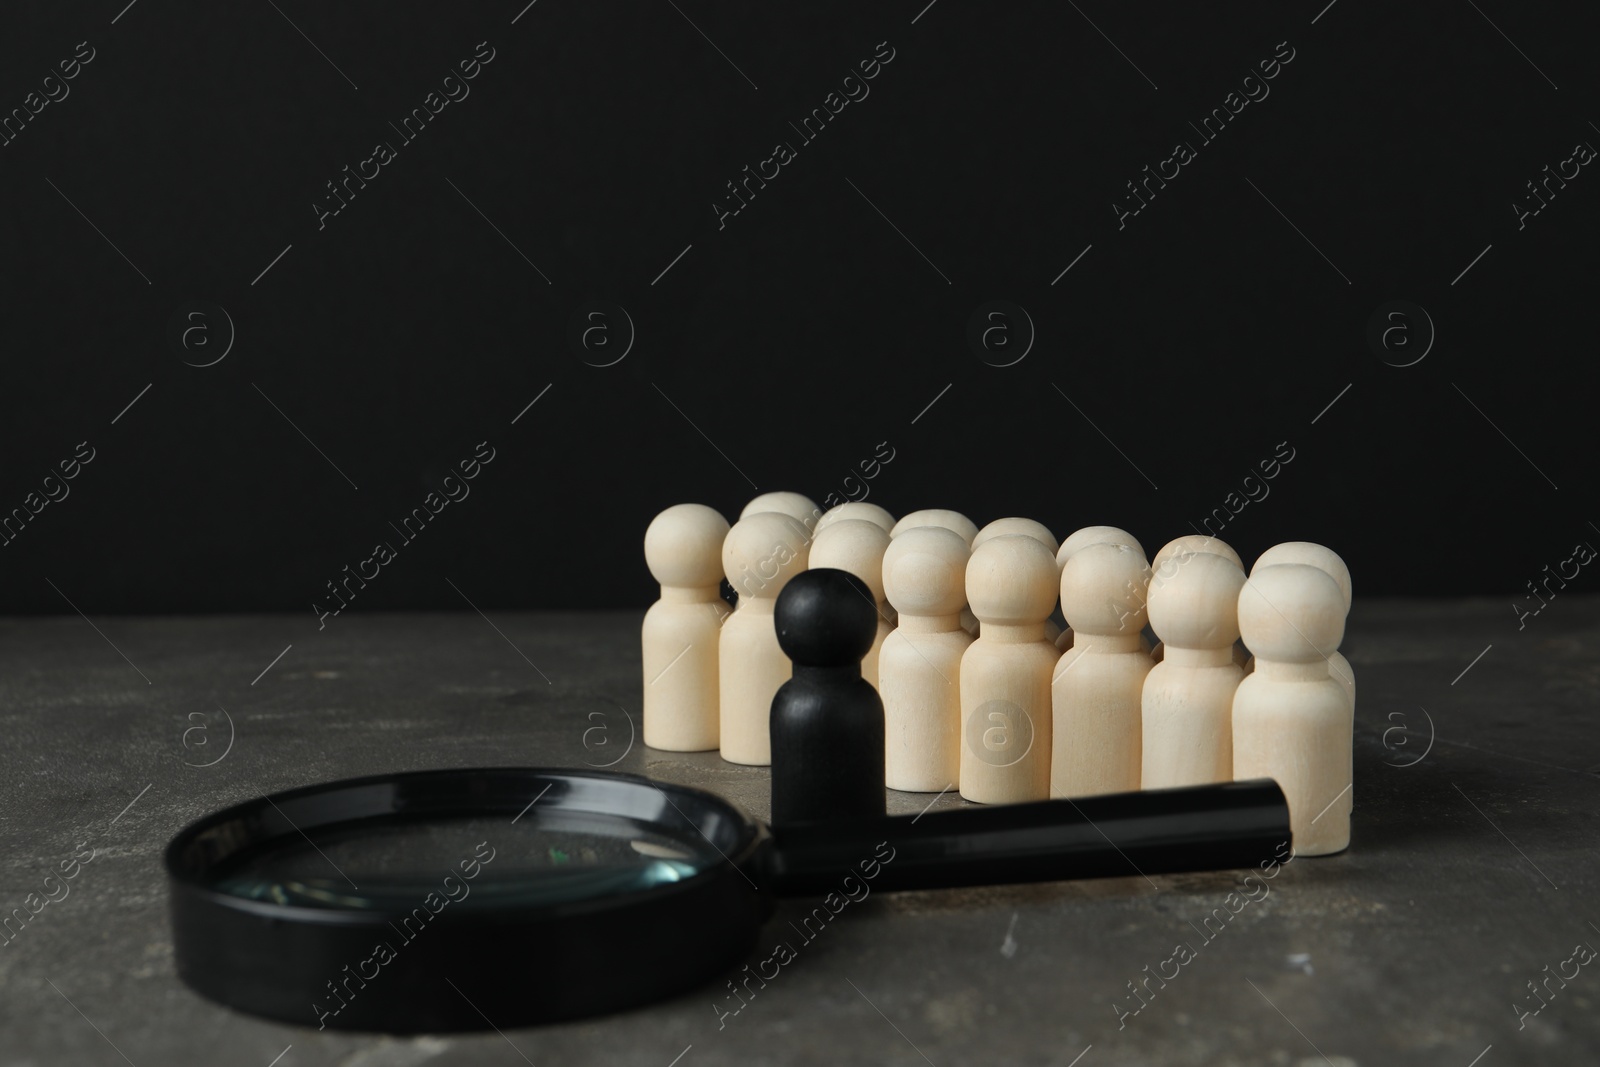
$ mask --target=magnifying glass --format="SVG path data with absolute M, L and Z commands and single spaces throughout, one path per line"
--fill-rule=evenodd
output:
M 404 1034 L 516 1027 L 617 1011 L 677 994 L 723 974 L 752 951 L 778 897 L 840 895 L 856 901 L 869 892 L 1254 867 L 1290 842 L 1288 805 L 1276 782 L 1264 780 L 770 829 L 713 793 L 628 774 L 560 769 L 490 768 L 401 773 L 337 781 L 266 796 L 215 813 L 181 830 L 165 851 L 178 974 L 197 993 L 242 1011 L 302 1025 Z

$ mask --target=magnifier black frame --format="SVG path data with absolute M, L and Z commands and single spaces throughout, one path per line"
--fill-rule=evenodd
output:
M 726 800 L 704 791 L 617 772 L 558 769 L 491 768 L 400 773 L 339 781 L 259 798 L 210 815 L 178 833 L 165 852 L 178 974 L 201 995 L 241 1010 L 304 1025 L 405 1034 L 516 1027 L 612 1012 L 663 998 L 709 981 L 749 955 L 777 896 L 823 895 L 865 863 L 876 890 L 889 891 L 1238 868 L 1285 860 L 1292 843 L 1288 805 L 1278 784 L 1267 779 L 847 821 L 789 824 L 769 829 Z M 233 866 L 282 842 L 298 846 L 316 831 L 465 817 L 505 817 L 508 829 L 534 806 L 622 817 L 668 839 L 710 843 L 723 858 L 677 882 L 552 904 L 519 897 L 438 911 L 413 940 L 394 925 L 410 912 L 340 909 L 250 899 L 214 888 Z
M 259 798 L 213 813 L 179 832 L 165 852 L 178 974 L 196 992 L 230 1007 L 300 1025 L 397 1033 L 443 1032 L 515 1027 L 610 1012 L 661 998 L 709 980 L 749 953 L 774 904 L 770 893 L 757 890 L 754 863 L 770 834 L 762 824 L 715 794 L 633 775 L 560 769 L 491 768 L 397 773 L 326 783 Z M 393 924 L 409 914 L 309 907 L 247 899 L 211 887 L 216 873 L 248 851 L 313 839 L 318 830 L 367 822 L 504 816 L 508 829 L 537 796 L 536 805 L 611 813 L 639 820 L 676 839 L 702 834 L 727 858 L 678 882 L 563 904 L 445 907 L 409 942 Z M 390 945 L 392 957 L 380 966 L 371 962 L 378 944 Z

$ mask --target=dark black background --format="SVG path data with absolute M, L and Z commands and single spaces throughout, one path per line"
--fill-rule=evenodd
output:
M 1201 6 L 937 3 L 768 5 L 641 3 L 347 4 L 115 1 L 7 4 L 0 41 L 0 112 L 8 112 L 84 39 L 97 56 L 0 156 L 0 336 L 3 340 L 0 511 L 16 507 L 84 439 L 97 458 L 0 553 L 1 612 L 121 612 L 309 610 L 327 582 L 387 538 L 401 550 L 352 607 L 617 607 L 655 597 L 639 548 L 644 527 L 661 507 L 695 499 L 733 516 L 758 487 L 827 496 L 885 441 L 895 450 L 867 498 L 894 511 L 953 506 L 978 520 L 1027 514 L 1063 535 L 1092 522 L 1125 526 L 1154 549 L 1198 523 L 1286 440 L 1296 457 L 1221 533 L 1247 560 L 1280 539 L 1320 540 L 1346 557 L 1359 595 L 1515 593 L 1595 531 L 1590 316 L 1599 181 L 1588 168 L 1520 232 L 1512 203 L 1582 140 L 1597 144 L 1593 8 L 1335 2 Z M 482 40 L 495 60 L 323 230 L 311 205 L 346 163 L 353 167 Z M 896 57 L 796 160 L 720 231 L 713 205 L 745 164 L 754 165 L 884 40 Z M 1296 58 L 1123 230 L 1112 203 L 1284 41 Z M 1420 364 L 1387 366 L 1365 341 L 1373 311 L 1399 298 L 1426 308 L 1438 340 Z M 968 318 L 991 299 L 1025 307 L 1038 337 L 1021 363 L 990 367 L 967 346 Z M 390 527 L 483 439 L 497 458 L 414 544 L 399 546 Z M 625 360 L 596 368 L 568 340 L 573 317 L 594 298 L 625 306 L 638 336 Z M 208 368 L 169 340 L 169 322 L 194 300 L 225 307 L 238 333 L 228 358 Z

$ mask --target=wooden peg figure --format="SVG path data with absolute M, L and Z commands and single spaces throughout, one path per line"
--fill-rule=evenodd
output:
M 861 677 L 859 662 L 873 640 L 875 612 L 864 584 L 855 576 L 840 569 L 814 567 L 791 580 L 775 602 L 776 638 L 793 665 L 792 677 L 776 692 L 771 709 L 771 817 L 774 827 L 805 822 L 856 822 L 885 816 L 884 714 L 878 693 Z
M 825 512 L 817 521 L 812 534 L 818 534 L 832 523 L 847 519 L 869 521 L 881 527 L 886 534 L 890 534 L 896 525 L 893 515 L 880 506 L 862 501 L 848 501 L 837 505 Z
M 1298 855 L 1325 855 L 1341 851 L 1349 845 L 1352 802 L 1352 750 L 1353 710 L 1343 687 L 1329 675 L 1327 652 L 1342 641 L 1345 611 L 1343 594 L 1335 580 L 1322 570 L 1304 563 L 1257 566 L 1239 593 L 1237 613 L 1244 640 L 1255 656 L 1255 669 L 1237 689 L 1232 710 L 1234 776 L 1239 779 L 1270 777 L 1277 781 L 1288 800 L 1294 851 Z
M 775 512 L 788 515 L 803 524 L 808 534 L 814 533 L 816 524 L 823 513 L 821 508 L 806 495 L 792 491 L 774 491 L 757 495 L 741 510 L 740 519 L 762 512 Z
M 1173 572 L 1179 564 L 1173 561 L 1173 557 L 1190 553 L 1206 553 L 1223 556 L 1243 570 L 1242 560 L 1233 548 L 1214 536 L 1204 535 L 1183 535 L 1167 543 L 1150 563 L 1154 577 Z M 1244 668 L 1250 656 L 1241 643 L 1235 642 L 1231 655 L 1234 662 Z M 1150 651 L 1154 661 L 1160 662 L 1165 654 L 1163 644 L 1158 640 Z
M 1097 542 L 1078 549 L 1062 568 L 1060 584 L 1062 609 L 1074 635 L 1073 646 L 1062 654 L 1053 675 L 1053 751 L 1051 761 L 1051 795 L 1073 797 L 1139 790 L 1142 778 L 1141 702 L 1146 677 L 1155 665 L 1142 644 L 1150 570 L 1139 548 Z
M 890 532 L 893 538 L 910 529 L 926 526 L 936 526 L 950 530 L 961 536 L 970 549 L 978 531 L 976 524 L 966 516 L 958 512 L 946 509 L 923 509 L 907 514 L 895 523 Z
M 779 512 L 757 512 L 740 519 L 730 530 L 722 545 L 722 563 L 727 580 L 739 597 L 735 611 L 723 622 L 719 647 L 720 743 L 722 759 L 735 763 L 763 766 L 770 764 L 769 712 L 775 692 L 792 674 L 792 664 L 777 642 L 773 613 L 777 595 L 791 578 L 806 569 L 810 544 L 808 530 L 800 520 Z
M 721 623 L 730 610 L 720 594 L 722 546 L 730 525 L 716 510 L 700 504 L 680 504 L 665 509 L 648 525 L 644 540 L 645 562 L 660 586 L 660 597 L 645 614 L 641 634 L 644 690 L 642 706 L 644 743 L 651 748 L 672 751 L 704 751 L 719 747 L 719 647 Z
M 874 641 L 860 663 L 861 676 L 876 689 L 879 682 L 879 661 L 882 644 L 892 629 L 884 596 L 883 573 L 883 557 L 890 544 L 889 534 L 879 525 L 863 519 L 842 519 L 818 528 L 809 551 L 808 569 L 827 568 L 842 570 L 857 577 L 872 594 L 872 605 L 877 621 Z
M 1147 674 L 1141 698 L 1142 739 L 1141 788 L 1150 789 L 1228 781 L 1233 778 L 1231 717 L 1234 693 L 1244 675 L 1232 658 L 1232 648 L 1239 635 L 1237 607 L 1245 576 L 1234 560 L 1204 552 L 1178 552 L 1152 573 L 1147 603 L 1150 625 L 1166 646 L 1164 658 Z
M 966 606 L 965 573 L 970 553 L 964 538 L 949 529 L 930 526 L 908 530 L 893 538 L 883 557 L 883 586 L 889 601 L 899 612 L 899 625 L 883 642 L 879 662 L 879 690 L 884 706 L 886 729 L 886 782 L 889 788 L 913 792 L 937 792 L 957 787 L 960 775 L 962 724 L 960 678 L 962 657 L 974 639 L 960 626 L 960 613 Z
M 1090 526 L 1075 531 L 1063 540 L 1056 553 L 1058 571 L 1064 569 L 1067 560 L 1080 549 L 1092 544 L 1105 543 L 1128 546 L 1138 551 L 1142 558 L 1144 552 L 1142 546 L 1131 534 L 1118 528 L 1107 526 Z M 1073 645 L 1073 632 L 1069 623 L 1054 640 L 1058 650 L 1064 651 Z M 1141 633 L 1140 638 L 1142 650 L 1149 654 L 1150 644 Z
M 860 501 L 847 501 L 830 509 L 819 518 L 813 532 L 813 538 L 830 524 L 847 519 L 863 519 L 873 523 L 883 529 L 886 534 L 891 534 L 896 525 L 896 521 L 891 513 L 878 505 Z M 896 614 L 892 606 L 882 605 L 887 614 L 887 621 L 891 627 L 898 624 Z
M 972 801 L 995 804 L 1049 799 L 1052 738 L 1051 675 L 1058 656 L 1053 644 L 1045 638 L 1044 624 L 1056 603 L 1056 570 L 1052 551 L 1033 536 L 1008 534 L 993 537 L 974 549 L 966 567 L 966 590 L 971 609 L 982 624 L 980 634 L 963 654 L 960 673 L 962 741 L 959 783 L 961 796 Z
M 1258 558 L 1251 572 L 1264 566 L 1286 563 L 1300 563 L 1314 566 L 1328 574 L 1338 585 L 1344 601 L 1347 619 L 1353 600 L 1353 587 L 1350 572 L 1341 557 L 1330 548 L 1310 542 L 1286 542 L 1271 547 Z M 1335 648 L 1328 655 L 1330 674 L 1346 691 L 1353 709 L 1355 704 L 1356 688 L 1353 669 L 1345 656 Z M 1245 667 L 1248 674 L 1253 668 L 1248 662 Z
M 1053 556 L 1058 550 L 1058 543 L 1052 532 L 1043 524 L 1035 520 L 1023 517 L 1008 517 L 994 520 L 978 531 L 971 546 L 975 550 L 983 543 L 995 537 L 1014 534 L 1032 537 L 1044 546 Z M 1053 645 L 1059 638 L 1062 630 L 1051 618 L 1045 620 L 1045 636 Z M 982 626 L 975 626 L 972 631 L 976 637 Z
M 908 514 L 899 520 L 891 531 L 891 538 L 896 538 L 907 530 L 927 526 L 935 526 L 950 530 L 962 538 L 970 550 L 978 532 L 976 524 L 966 516 L 956 511 L 945 509 L 923 509 Z M 961 614 L 961 625 L 969 635 L 976 636 L 979 623 L 968 607 L 963 607 Z
M 1022 535 L 1031 537 L 1043 544 L 1053 556 L 1058 549 L 1058 543 L 1053 533 L 1043 524 L 1035 520 L 1023 517 L 1007 517 L 992 521 L 977 532 L 971 546 L 975 550 L 983 543 L 997 536 L 1012 535 Z
M 1126 531 L 1119 528 L 1101 525 L 1081 528 L 1068 535 L 1061 543 L 1056 556 L 1058 567 L 1064 567 L 1067 558 L 1082 548 L 1092 544 L 1106 543 L 1129 546 L 1138 551 L 1143 557 L 1144 551 L 1139 541 Z

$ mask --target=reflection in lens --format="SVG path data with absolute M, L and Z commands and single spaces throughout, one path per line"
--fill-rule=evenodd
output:
M 657 825 L 622 816 L 551 808 L 526 811 L 515 824 L 501 816 L 419 820 L 391 818 L 313 829 L 308 836 L 292 833 L 245 852 L 219 868 L 211 887 L 218 892 L 249 900 L 296 907 L 385 912 L 408 911 L 431 901 L 431 909 L 552 905 L 643 890 L 683 881 L 722 859 L 706 838 L 669 836 Z

